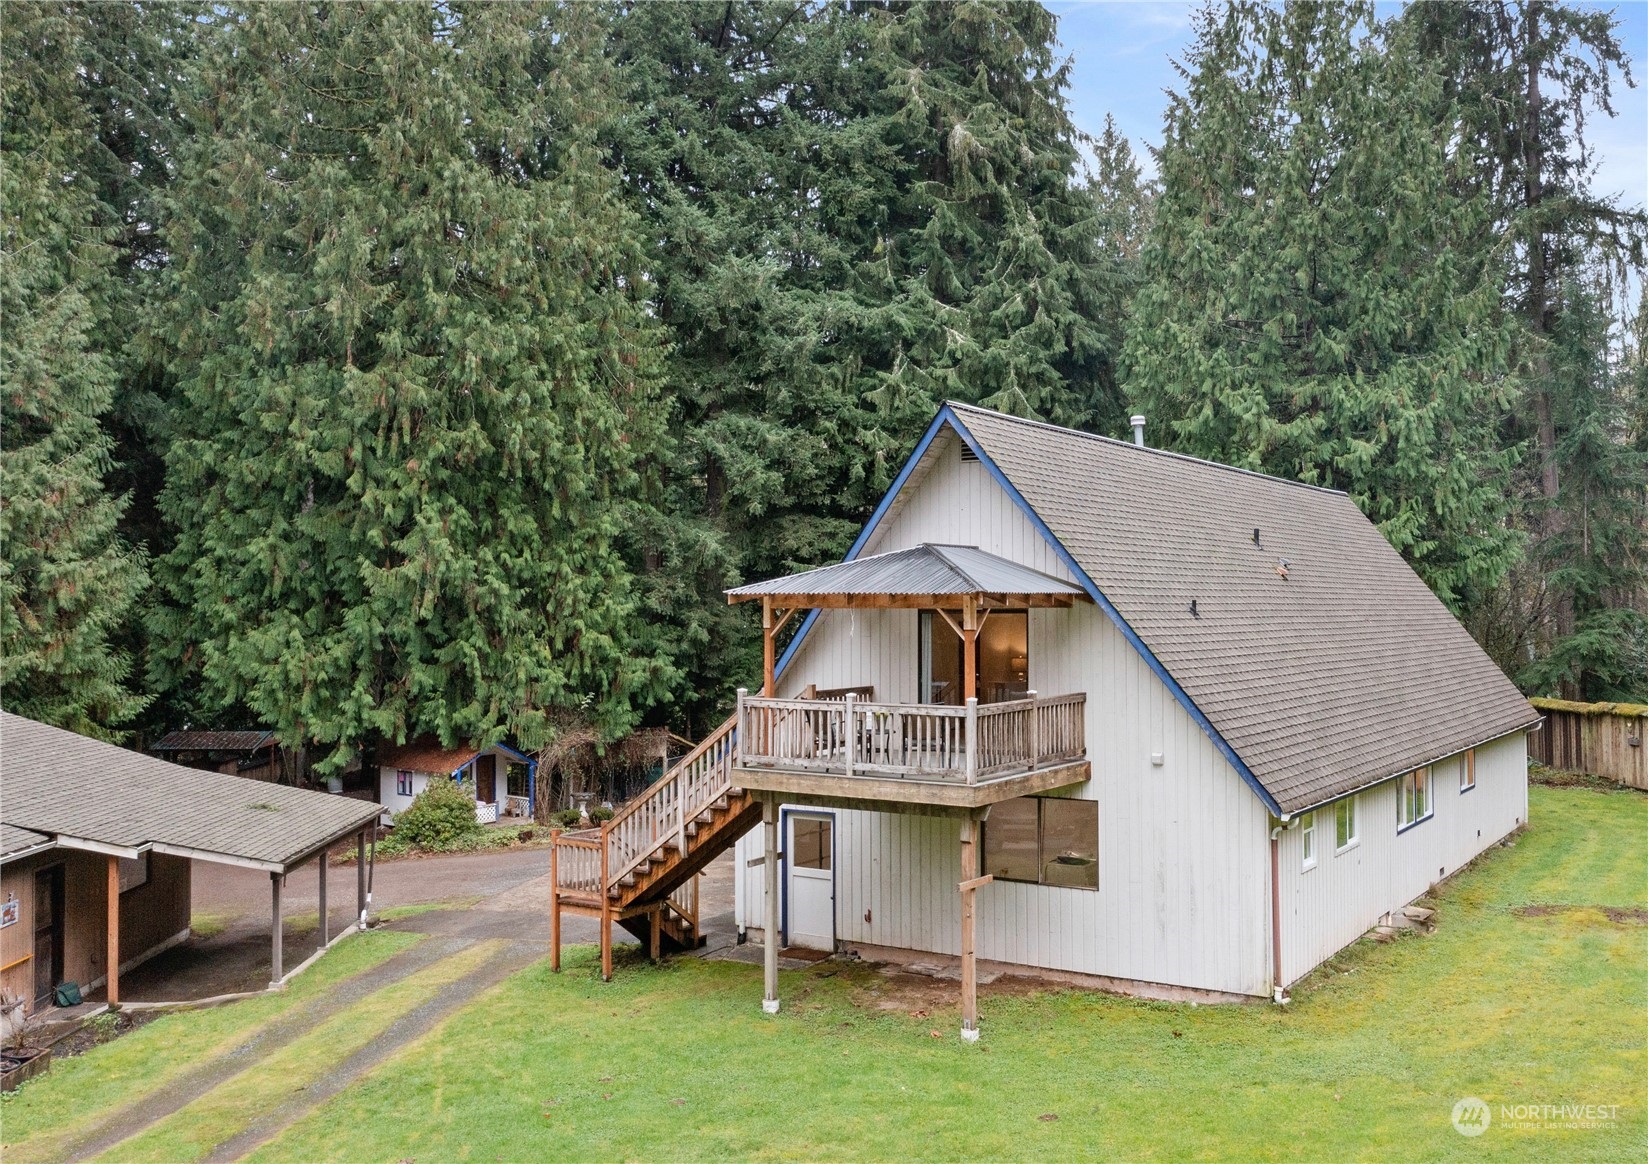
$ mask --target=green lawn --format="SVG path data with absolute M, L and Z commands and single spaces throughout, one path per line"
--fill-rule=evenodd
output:
M 961 1045 L 954 1005 L 923 1016 L 877 1009 L 871 994 L 885 983 L 872 969 L 828 963 L 782 976 L 783 1014 L 761 1016 L 759 967 L 681 959 L 659 967 L 626 962 L 610 985 L 599 982 L 590 950 L 573 951 L 561 976 L 539 964 L 515 976 L 267 1144 L 255 1160 L 876 1159 L 1426 1159 L 1637 1160 L 1647 1157 L 1648 928 L 1619 909 L 1648 906 L 1648 797 L 1628 792 L 1534 788 L 1529 830 L 1452 881 L 1439 899 L 1439 931 L 1385 945 L 1361 942 L 1297 990 L 1292 1006 L 1190 1007 L 1071 992 L 983 997 L 984 1042 Z M 88 1082 L 115 1057 L 128 1064 L 143 1031 L 85 1056 L 76 1081 L 52 1077 L 5 1110 L 9 1159 L 19 1103 L 35 1104 L 28 1134 L 39 1135 L 41 1104 L 107 1102 Z M 188 1121 L 209 1119 L 220 1130 L 245 1116 L 245 1095 L 208 1096 L 108 1158 L 158 1158 L 188 1147 Z M 1617 1103 L 1619 1118 L 1596 1130 L 1506 1127 L 1501 1104 Z M 1472 1094 L 1490 1102 L 1495 1122 L 1484 1136 L 1466 1140 L 1449 1125 L 1454 1101 Z M 190 1022 L 223 1020 L 202 1014 L 168 1020 L 182 1039 Z M 1577 907 L 1524 913 L 1520 905 Z
M 337 983 L 374 966 L 421 940 L 418 934 L 377 931 L 351 937 L 294 980 L 286 990 L 231 1005 L 164 1015 L 111 1043 L 82 1055 L 54 1061 L 49 1074 L 8 1096 L 0 1110 L 0 1153 L 8 1164 L 55 1158 L 57 1148 L 115 1111 L 157 1093 L 205 1059 L 230 1051 L 275 1019 L 324 997 Z

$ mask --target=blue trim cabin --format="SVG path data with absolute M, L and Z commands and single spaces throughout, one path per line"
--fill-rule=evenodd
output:
M 766 654 L 760 691 L 746 691 L 723 729 L 568 859 L 582 862 L 557 887 L 578 908 L 615 917 L 667 906 L 679 879 L 737 838 L 737 924 L 768 944 L 765 1009 L 776 1010 L 779 945 L 861 950 L 868 956 L 960 955 L 964 1037 L 977 1038 L 976 959 L 1078 975 L 1081 980 L 1142 994 L 1282 998 L 1288 985 L 1526 821 L 1526 735 L 1541 719 L 1345 493 L 951 403 L 942 408 L 842 564 L 733 589 L 728 601 L 761 603 Z M 778 645 L 798 611 L 806 612 L 781 655 Z

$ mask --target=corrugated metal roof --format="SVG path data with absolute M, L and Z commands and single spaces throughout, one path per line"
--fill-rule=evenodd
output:
M 49 843 L 53 839 L 48 835 L 14 825 L 8 822 L 0 823 L 0 857 L 8 857 Z
M 373 822 L 382 810 L 376 804 L 182 766 L 0 711 L 0 799 L 8 825 L 135 850 L 158 844 L 282 866 L 313 851 L 318 846 Z
M 1298 811 L 1534 723 L 1540 716 L 1346 494 L 952 403 L 955 415 L 1064 548 L 1284 811 Z
M 152 752 L 175 751 L 256 751 L 270 746 L 273 742 L 273 733 L 266 730 L 240 731 L 199 731 L 181 730 L 168 733 L 148 749 Z
M 1067 596 L 1071 598 L 1085 596 L 1080 587 L 974 547 L 923 544 L 916 547 L 865 557 L 726 591 L 730 597 L 748 597 L 811 594 L 861 595 L 961 595 L 974 593 Z

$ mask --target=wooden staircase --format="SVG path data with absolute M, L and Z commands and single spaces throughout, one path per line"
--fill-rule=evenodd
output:
M 551 925 L 552 969 L 560 970 L 561 918 L 564 911 L 601 919 L 602 976 L 609 980 L 612 972 L 611 923 L 616 922 L 641 939 L 655 959 L 666 950 L 691 949 L 703 944 L 698 908 L 698 873 L 761 820 L 761 803 L 731 783 L 736 755 L 736 717 L 732 716 L 601 828 L 551 834 Z

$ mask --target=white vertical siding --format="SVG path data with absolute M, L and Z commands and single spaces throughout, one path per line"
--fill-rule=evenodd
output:
M 1455 758 L 1434 765 L 1434 816 L 1397 833 L 1397 781 L 1391 780 L 1359 794 L 1359 842 L 1344 853 L 1334 855 L 1334 808 L 1317 810 L 1315 868 L 1303 870 L 1303 835 L 1297 826 L 1282 834 L 1280 845 L 1284 982 L 1293 982 L 1371 927 L 1384 914 L 1414 900 L 1440 879 L 1453 873 L 1528 819 L 1526 737 L 1520 732 L 1476 749 L 1476 788 L 1460 792 Z
M 1122 635 L 1095 606 L 1031 612 L 1031 686 L 1043 694 L 1087 691 L 1087 742 L 1094 778 L 1072 794 L 1098 801 L 1100 889 L 1094 891 L 999 882 L 980 891 L 979 953 L 984 957 L 1034 966 L 1248 994 L 1268 994 L 1267 814 L 1259 801 Z M 838 811 L 837 931 L 842 940 L 951 953 L 959 952 L 959 832 L 955 821 L 898 814 Z M 933 464 L 865 551 L 880 552 L 926 542 L 974 545 L 1062 578 L 1071 577 L 1054 550 L 979 463 L 962 461 L 954 438 L 933 447 Z M 782 692 L 873 683 L 880 700 L 916 699 L 916 611 L 825 612 L 779 683 Z M 736 893 L 739 925 L 761 926 L 764 893 L 760 867 L 746 867 L 762 844 L 757 830 L 740 842 Z

